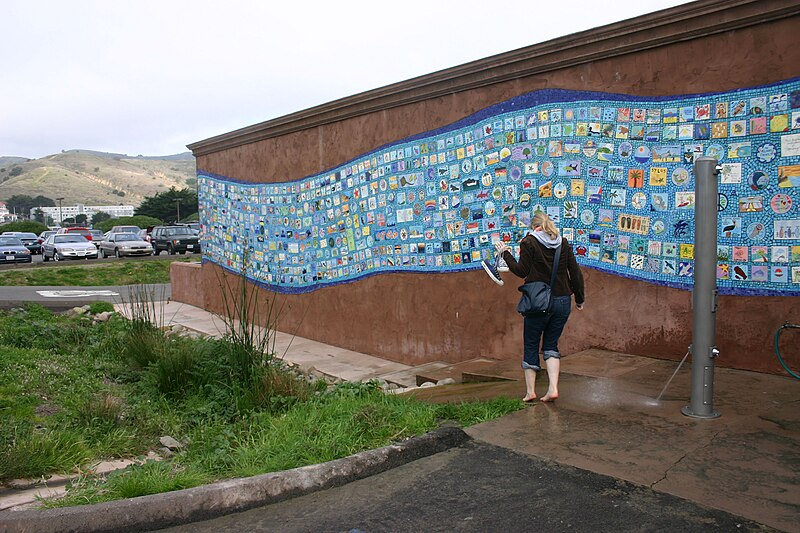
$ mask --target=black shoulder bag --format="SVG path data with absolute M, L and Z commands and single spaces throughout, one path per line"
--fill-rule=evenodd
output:
M 553 269 L 549 285 L 541 281 L 528 282 L 521 285 L 518 289 L 522 294 L 519 302 L 517 306 L 517 312 L 525 316 L 537 316 L 544 315 L 550 308 L 552 297 L 552 287 L 555 282 L 558 270 L 559 260 L 561 253 L 561 242 L 555 250 Z

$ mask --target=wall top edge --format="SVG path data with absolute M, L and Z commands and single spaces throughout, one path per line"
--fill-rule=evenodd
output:
M 370 113 L 496 83 L 635 52 L 672 42 L 678 42 L 800 15 L 800 3 L 796 0 L 731 0 L 724 2 L 713 0 L 700 0 L 499 54 L 343 98 L 229 132 L 187 145 L 195 157 L 209 154 Z

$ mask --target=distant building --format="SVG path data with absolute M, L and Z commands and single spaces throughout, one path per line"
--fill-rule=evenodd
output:
M 18 219 L 17 215 L 13 213 L 10 213 L 5 203 L 5 202 L 0 201 L 0 223 L 5 223 L 14 221 Z
M 87 219 L 91 220 L 92 216 L 100 211 L 109 214 L 112 218 L 134 216 L 134 206 L 130 205 L 92 206 L 86 206 L 82 204 L 77 204 L 72 206 L 41 207 L 42 212 L 53 219 L 57 224 L 61 224 L 64 219 L 73 218 L 81 214 L 86 215 Z

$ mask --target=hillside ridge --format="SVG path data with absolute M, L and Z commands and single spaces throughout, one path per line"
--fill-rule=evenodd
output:
M 0 200 L 6 200 L 12 196 L 22 194 L 34 197 L 40 195 L 50 198 L 62 198 L 65 205 L 77 204 L 92 205 L 116 205 L 121 204 L 138 206 L 145 197 L 150 197 L 174 187 L 178 189 L 189 188 L 194 189 L 196 185 L 196 171 L 195 160 L 190 152 L 161 156 L 129 155 L 88 150 L 67 150 L 60 153 L 33 159 L 11 156 L 0 156 Z

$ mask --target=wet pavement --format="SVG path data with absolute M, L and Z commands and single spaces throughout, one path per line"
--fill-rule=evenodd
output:
M 521 453 L 602 474 L 738 515 L 786 531 L 800 531 L 800 381 L 785 377 L 721 368 L 715 371 L 715 409 L 722 413 L 719 419 L 707 420 L 686 417 L 679 411 L 690 399 L 690 369 L 684 364 L 659 403 L 655 399 L 673 372 L 677 363 L 596 350 L 590 350 L 563 358 L 559 400 L 552 405 L 538 403 L 527 409 L 465 430 L 477 440 Z M 460 385 L 459 399 L 521 394 L 520 383 Z M 416 391 L 416 395 L 443 402 L 453 399 L 446 388 Z
M 347 485 L 275 504 L 211 520 L 163 530 L 170 533 L 342 532 L 361 533 L 392 532 L 537 532 L 569 532 L 738 531 L 772 531 L 755 523 L 641 486 L 473 440 L 467 444 Z

